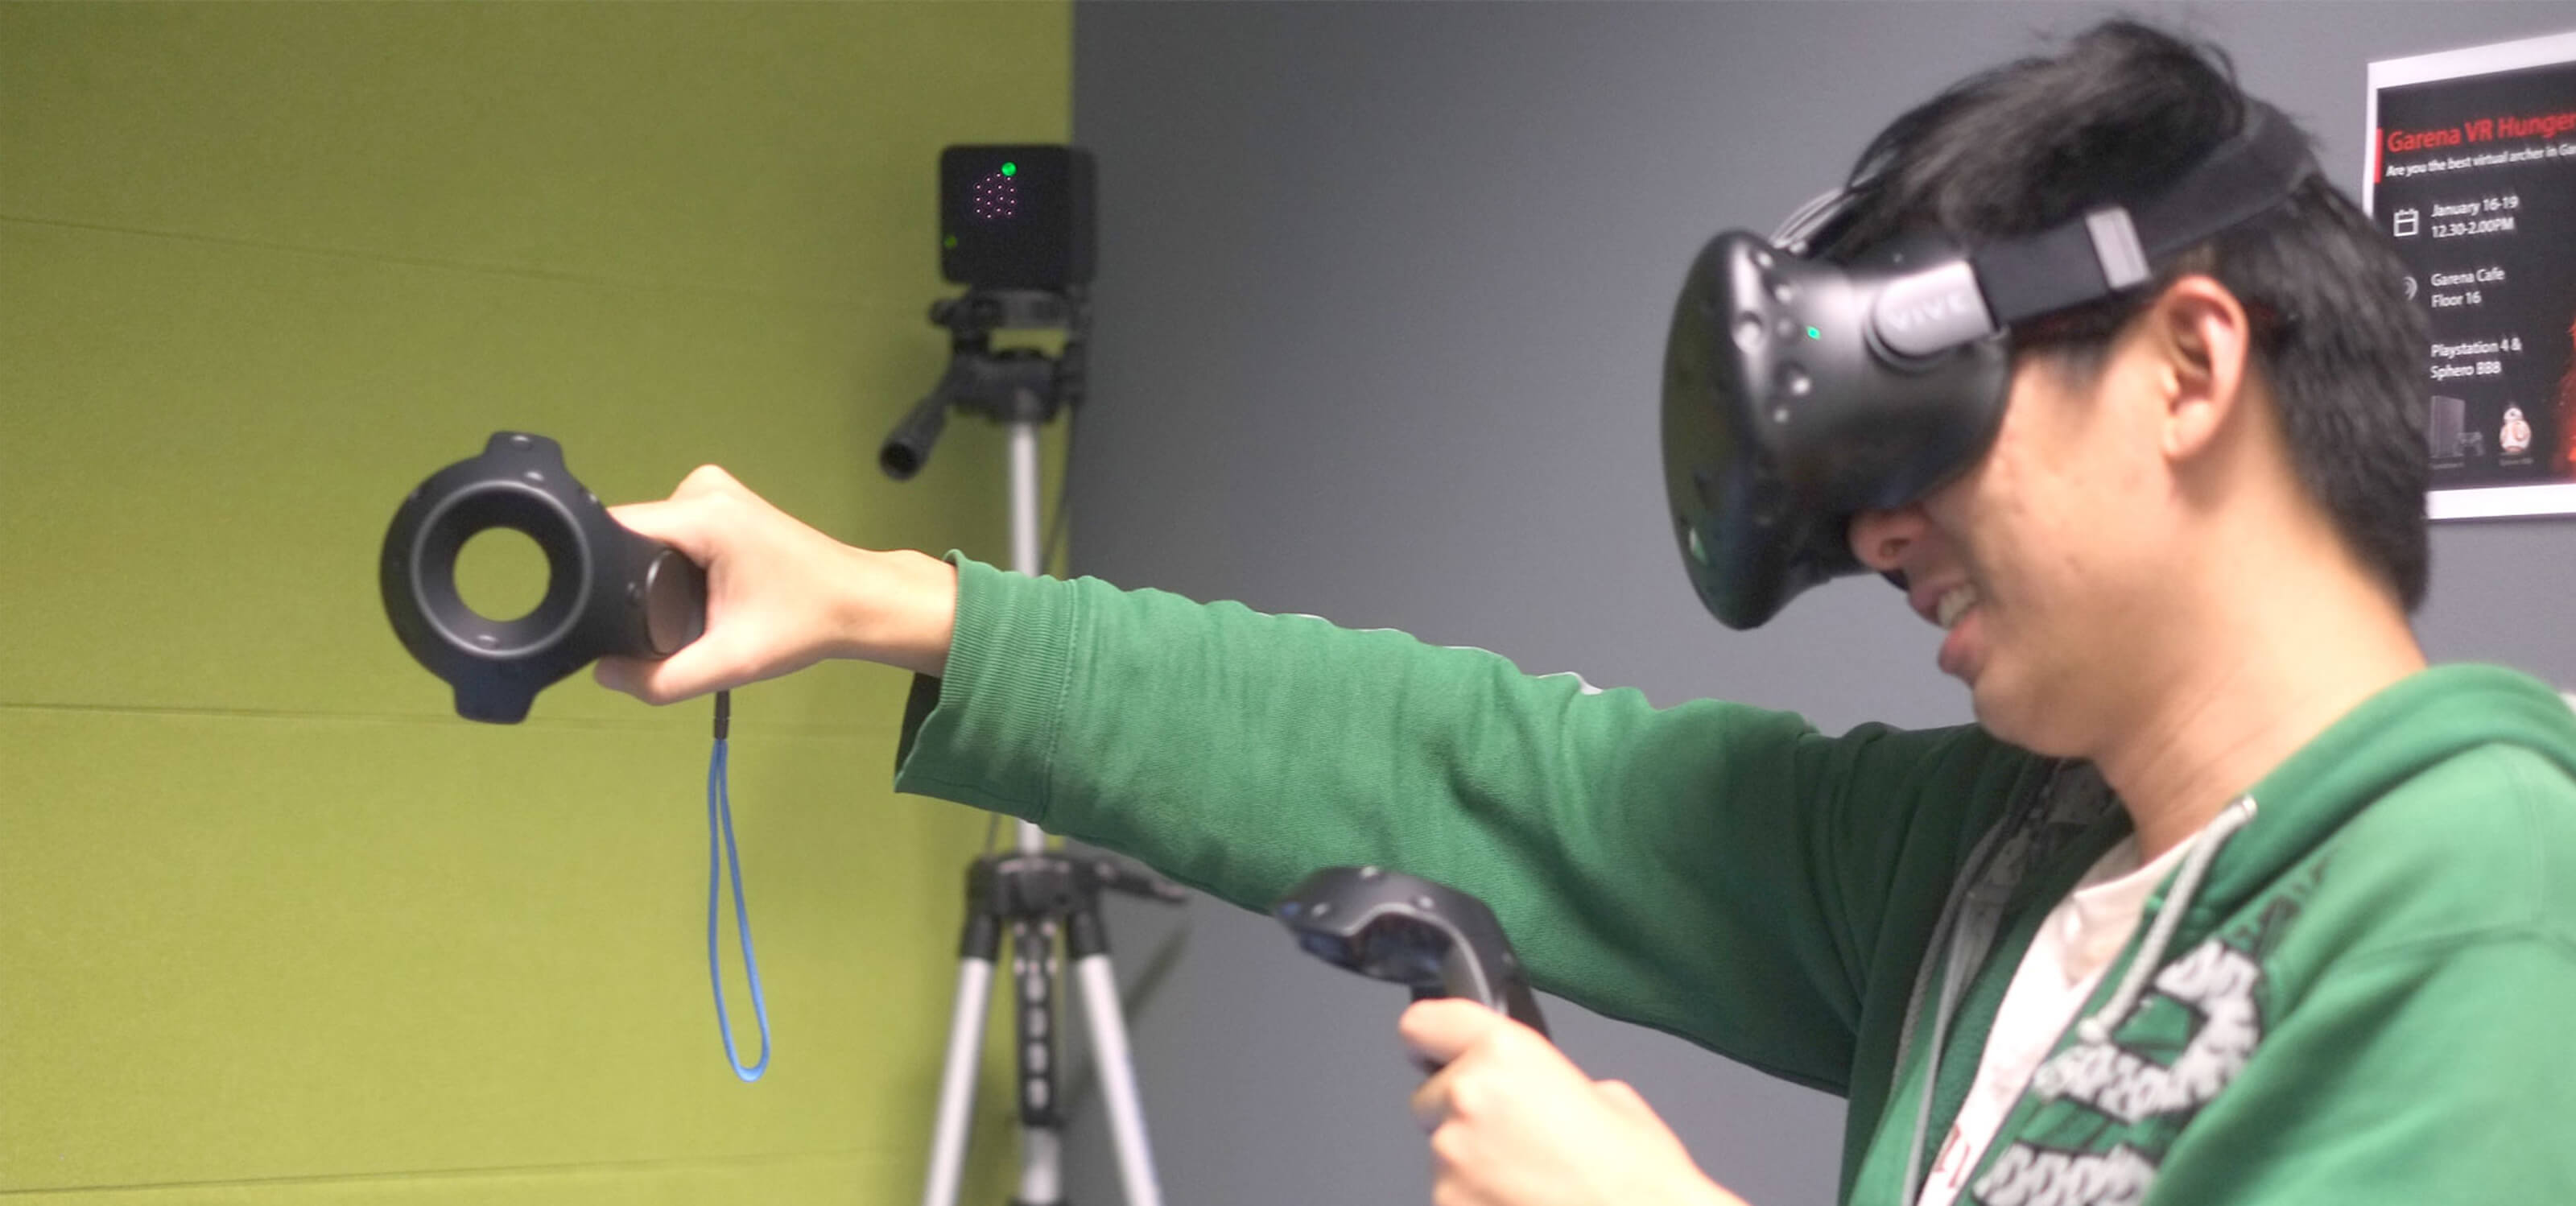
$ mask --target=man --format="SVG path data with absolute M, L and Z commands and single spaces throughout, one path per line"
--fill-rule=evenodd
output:
M 898 758 L 898 787 L 1008 812 L 1123 851 L 1236 902 L 1259 906 L 1316 866 L 1376 861 L 1458 885 L 1495 906 L 1541 986 L 1850 1100 L 1842 1192 L 1853 1203 L 2576 1201 L 2576 1050 L 2557 1018 L 2576 998 L 2576 719 L 2550 690 L 2500 669 L 2426 668 L 2405 620 L 2426 582 L 2417 318 L 2394 288 L 2402 272 L 2366 219 L 2316 179 L 2261 216 L 2171 260 L 2134 289 L 2018 326 L 2001 428 L 1973 464 L 1906 506 L 1847 517 L 1850 550 L 1943 631 L 1939 664 L 1971 689 L 1976 727 L 1820 736 L 1795 717 L 1709 701 L 1658 711 L 1634 693 L 1521 675 L 1502 658 L 1289 617 L 838 546 L 709 468 L 619 518 L 709 566 L 713 627 L 667 663 L 603 663 L 602 681 L 660 703 L 850 655 L 922 673 Z M 1831 260 L 1926 227 L 1972 243 L 2042 230 L 2182 172 L 2247 120 L 2222 58 L 2151 29 L 2119 22 L 1966 82 L 1895 123 L 1861 159 L 1852 216 L 1817 254 Z M 1633 1091 L 1590 1080 L 1536 1034 L 1470 1004 L 1425 1002 L 1403 1016 L 1405 1041 L 1445 1068 L 1416 1094 L 1444 1203 L 1730 1203 Z

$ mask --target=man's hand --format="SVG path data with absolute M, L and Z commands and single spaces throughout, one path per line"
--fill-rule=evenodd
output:
M 1546 1039 L 1522 1024 L 1473 1002 L 1443 998 L 1409 1006 L 1399 1022 L 1399 1034 L 1418 1057 L 1443 1066 L 1411 1099 L 1414 1115 L 1429 1135 L 1435 1165 L 1434 1206 L 1745 1206 L 1701 1173 L 1679 1141 L 1628 1084 L 1591 1080 Z
M 836 541 L 770 505 L 720 468 L 706 465 L 690 473 L 668 500 L 618 506 L 610 512 L 622 525 L 674 547 L 706 569 L 709 583 L 708 626 L 703 636 L 666 659 L 602 658 L 595 672 L 599 683 L 653 703 L 666 703 L 786 674 L 829 657 L 856 657 L 935 675 L 943 673 L 953 628 L 956 582 L 954 567 L 919 553 L 862 551 Z

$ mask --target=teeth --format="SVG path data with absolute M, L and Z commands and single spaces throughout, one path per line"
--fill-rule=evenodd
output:
M 1936 605 L 1935 620 L 1944 631 L 1953 628 L 1961 616 L 1977 602 L 1977 592 L 1972 584 L 1961 584 L 1942 595 Z

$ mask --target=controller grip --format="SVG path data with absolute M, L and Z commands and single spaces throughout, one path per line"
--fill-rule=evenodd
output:
M 1311 875 L 1273 908 L 1308 953 L 1362 975 L 1408 985 L 1416 1000 L 1446 996 L 1474 1000 L 1546 1034 L 1547 1028 L 1529 981 L 1498 919 L 1481 899 L 1425 878 L 1373 867 L 1329 868 Z
M 708 588 L 705 570 L 672 547 L 649 541 L 653 550 L 644 565 L 639 584 L 647 657 L 665 658 L 703 635 L 706 626 Z
M 1413 1000 L 1448 997 L 1472 1000 L 1509 1016 L 1545 1036 L 1549 1033 L 1531 987 L 1508 947 L 1498 952 L 1474 951 L 1462 945 L 1444 965 L 1442 983 L 1438 988 L 1413 987 Z M 1513 961 L 1508 970 L 1495 970 L 1497 964 L 1507 957 Z

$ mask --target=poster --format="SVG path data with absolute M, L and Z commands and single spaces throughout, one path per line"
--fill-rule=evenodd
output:
M 2427 513 L 2435 519 L 2576 513 L 2576 32 L 2368 64 L 2370 146 L 2363 202 L 2407 264 L 2407 295 L 2428 313 L 2432 335 L 2424 402 L 2432 484 Z

